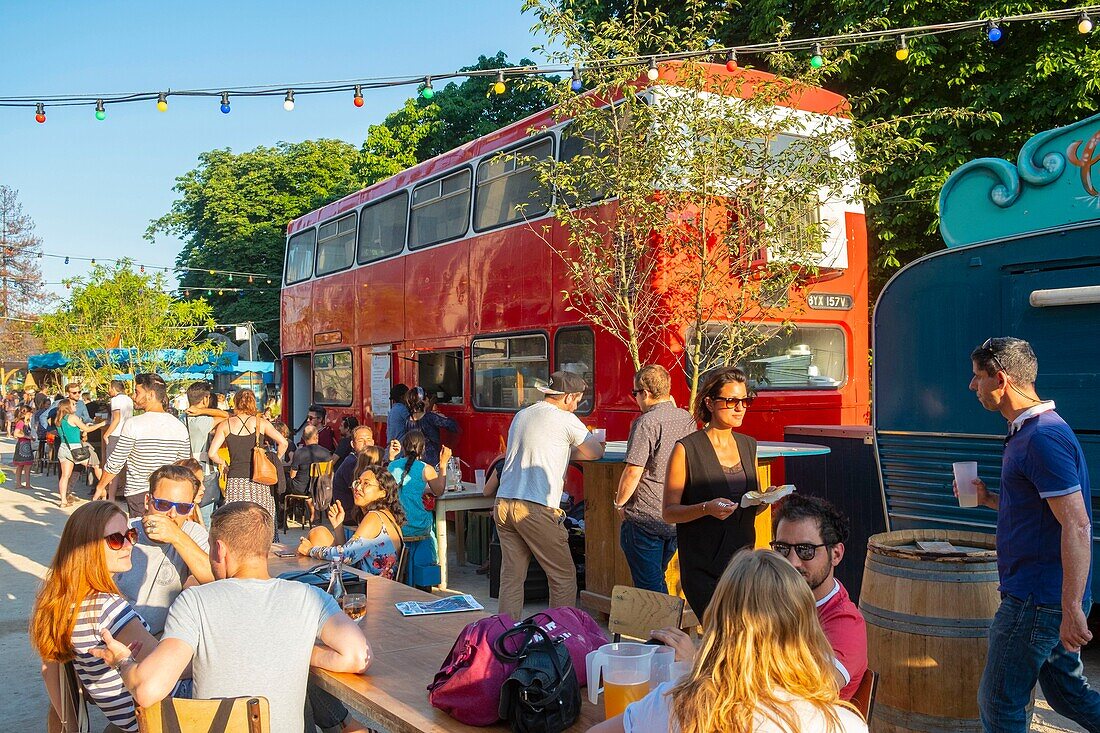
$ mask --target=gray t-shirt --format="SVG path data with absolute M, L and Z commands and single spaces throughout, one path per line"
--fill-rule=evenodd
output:
M 183 419 L 188 431 L 192 457 L 197 460 L 205 466 L 208 462 L 208 447 L 211 432 L 214 426 L 214 418 L 206 415 L 192 416 L 184 415 Z
M 671 537 L 676 535 L 675 527 L 664 522 L 662 518 L 663 494 L 667 469 L 673 448 L 677 442 L 697 429 L 696 421 L 690 413 L 671 402 L 660 402 L 636 419 L 632 425 L 624 461 L 628 464 L 644 467 L 644 472 L 634 493 L 625 508 L 626 518 L 640 526 L 644 530 L 659 537 Z
M 303 733 L 305 697 L 312 649 L 325 623 L 341 611 L 335 600 L 320 590 L 302 583 L 274 578 L 265 580 L 251 579 L 226 579 L 191 588 L 181 593 L 170 609 L 163 637 L 181 640 L 193 649 L 194 698 L 215 698 L 243 696 L 264 696 L 270 702 L 271 733 Z
M 139 539 L 133 547 L 131 556 L 132 566 L 129 571 L 115 575 L 115 580 L 120 592 L 148 624 L 153 634 L 159 634 L 163 630 L 169 607 L 183 589 L 183 585 L 191 574 L 184 560 L 172 545 L 155 542 L 148 537 L 140 519 L 133 519 L 129 524 L 138 531 Z M 186 521 L 182 530 L 205 551 L 209 549 L 207 529 L 194 522 Z
M 506 455 L 500 479 L 498 497 L 524 500 L 554 508 L 559 508 L 572 448 L 583 443 L 589 434 L 583 423 L 573 414 L 545 401 L 539 401 L 516 413 L 509 430 Z

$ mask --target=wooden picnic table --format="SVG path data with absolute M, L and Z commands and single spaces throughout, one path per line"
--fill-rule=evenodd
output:
M 463 628 L 471 622 L 491 614 L 480 611 L 424 616 L 402 617 L 394 605 L 398 601 L 434 601 L 438 597 L 399 583 L 351 569 L 355 574 L 366 578 L 367 613 L 359 622 L 373 649 L 373 663 L 366 674 L 342 674 L 311 668 L 311 679 L 361 717 L 391 733 L 444 733 L 510 730 L 505 722 L 483 728 L 464 725 L 429 703 L 427 689 Z M 306 557 L 280 558 L 271 555 L 268 568 L 273 576 L 290 571 L 305 571 L 317 565 L 318 561 Z M 603 720 L 602 706 L 590 704 L 583 689 L 581 716 L 570 731 L 580 733 Z

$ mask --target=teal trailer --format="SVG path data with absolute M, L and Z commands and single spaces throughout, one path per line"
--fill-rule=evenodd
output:
M 996 518 L 991 509 L 960 509 L 952 492 L 952 462 L 976 459 L 980 476 L 998 491 L 1003 441 L 1008 428 L 1001 416 L 983 409 L 970 389 L 971 351 L 989 337 L 1014 336 L 1031 342 L 1039 361 L 1038 395 L 1056 401 L 1057 409 L 1075 431 L 1085 451 L 1094 488 L 1100 477 L 1100 172 L 1092 179 L 1092 168 L 1100 159 L 1100 115 L 1034 136 L 1022 147 L 1017 164 L 990 158 L 969 161 L 953 173 L 940 192 L 940 230 L 948 248 L 913 262 L 894 275 L 882 292 L 873 313 L 873 421 L 886 522 L 889 529 L 948 528 L 993 532 Z M 1100 491 L 1093 489 L 1093 550 L 1097 553 Z M 1093 573 L 1093 597 L 1100 601 L 1100 573 Z

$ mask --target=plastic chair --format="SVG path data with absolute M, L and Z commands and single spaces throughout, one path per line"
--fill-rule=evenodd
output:
M 869 725 L 873 713 L 875 696 L 877 688 L 878 674 L 872 670 L 868 669 L 864 674 L 859 686 L 850 701 L 857 709 Z
M 140 733 L 182 733 L 188 731 L 205 731 L 209 733 L 270 733 L 270 715 L 268 699 L 261 697 L 238 697 L 219 699 L 182 699 L 168 698 L 148 708 L 137 708 L 136 713 Z
M 608 628 L 613 633 L 613 642 L 619 642 L 622 635 L 643 640 L 649 640 L 651 630 L 667 627 L 681 628 L 684 612 L 685 600 L 679 597 L 623 585 L 615 585 L 612 592 Z

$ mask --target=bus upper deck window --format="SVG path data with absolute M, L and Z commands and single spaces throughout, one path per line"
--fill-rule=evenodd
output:
M 287 249 L 285 271 L 285 283 L 289 285 L 309 279 L 313 273 L 314 254 L 317 238 L 317 229 L 311 228 L 291 237 L 288 242 Z

